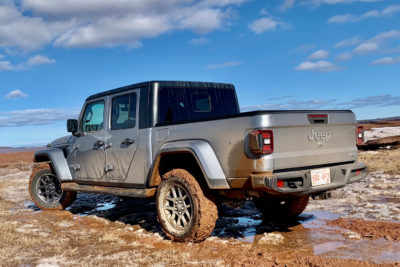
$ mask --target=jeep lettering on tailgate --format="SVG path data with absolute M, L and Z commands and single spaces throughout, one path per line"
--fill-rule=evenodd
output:
M 315 129 L 313 128 L 311 129 L 311 133 L 308 137 L 308 140 L 311 141 L 320 141 L 326 143 L 327 141 L 328 143 L 331 138 L 331 133 L 328 131 L 315 131 Z

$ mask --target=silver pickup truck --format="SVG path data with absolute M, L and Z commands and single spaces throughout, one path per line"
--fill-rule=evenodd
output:
M 42 209 L 63 209 L 74 201 L 78 192 L 109 194 L 128 197 L 155 198 L 158 218 L 166 235 L 173 240 L 198 242 L 208 237 L 212 232 L 218 217 L 217 204 L 222 198 L 239 199 L 252 199 L 258 208 L 265 216 L 287 218 L 299 215 L 306 207 L 310 196 L 316 196 L 364 178 L 367 174 L 366 164 L 357 162 L 357 143 L 361 142 L 362 134 L 357 128 L 354 114 L 348 110 L 259 111 L 240 113 L 235 88 L 232 84 L 200 82 L 166 81 L 149 81 L 96 94 L 87 98 L 78 120 L 72 119 L 67 121 L 67 128 L 72 135 L 55 140 L 46 149 L 35 153 L 35 162 L 29 184 L 30 194 L 36 205 Z

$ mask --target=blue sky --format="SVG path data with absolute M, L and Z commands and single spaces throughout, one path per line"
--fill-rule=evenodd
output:
M 86 97 L 94 93 L 146 80 L 185 80 L 227 82 L 235 84 L 242 110 L 269 109 L 352 109 L 359 119 L 400 116 L 400 2 L 393 0 L 275 0 L 268 1 L 244 0 L 116 0 L 112 1 L 104 0 L 0 0 L 0 146 L 13 146 L 45 144 L 55 138 L 66 134 L 65 119 L 76 117 Z

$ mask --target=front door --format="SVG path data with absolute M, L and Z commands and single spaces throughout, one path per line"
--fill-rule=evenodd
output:
M 74 147 L 74 158 L 72 168 L 74 172 L 74 176 L 76 180 L 91 181 L 102 181 L 105 177 L 105 156 L 106 136 L 106 132 L 104 120 L 105 116 L 106 99 L 104 98 L 87 103 L 83 114 L 80 120 L 80 130 L 83 134 L 77 138 Z
M 133 164 L 138 144 L 138 119 L 137 121 L 138 108 L 139 90 L 134 90 L 127 93 L 113 96 L 110 101 L 111 105 L 110 128 L 107 143 L 111 145 L 106 151 L 106 168 L 107 172 L 106 177 L 109 182 L 114 182 L 126 183 L 127 178 L 133 176 Z

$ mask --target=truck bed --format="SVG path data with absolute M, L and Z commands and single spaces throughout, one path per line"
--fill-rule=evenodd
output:
M 169 131 L 168 137 L 161 143 L 153 147 L 154 154 L 162 144 L 174 141 L 194 139 L 206 140 L 213 148 L 227 178 L 249 177 L 251 173 L 270 172 L 275 172 L 288 169 L 303 168 L 311 168 L 315 166 L 355 162 L 357 158 L 355 115 L 349 110 L 260 110 L 219 117 L 193 121 L 185 121 L 174 124 L 157 125 L 154 129 L 153 144 L 157 143 L 156 139 L 159 132 Z M 249 145 L 249 133 L 256 129 L 273 130 L 274 148 L 273 153 L 261 156 L 253 154 Z M 327 114 L 327 124 L 312 124 L 308 118 L 308 114 Z M 309 140 L 312 133 L 329 133 L 329 140 Z

